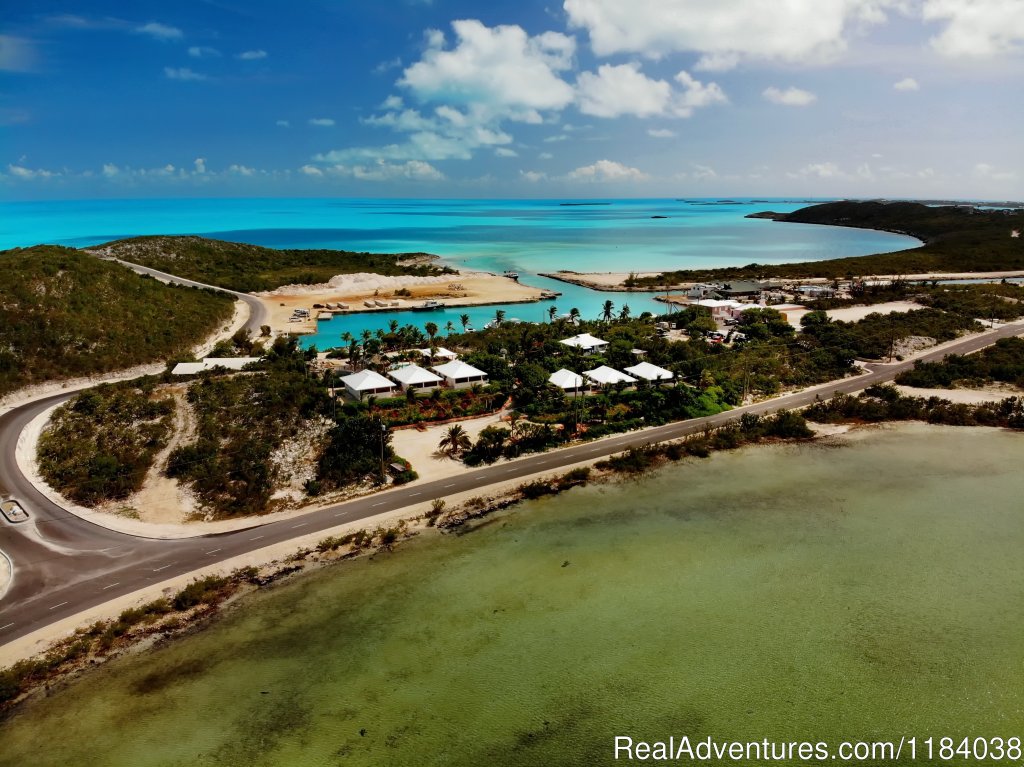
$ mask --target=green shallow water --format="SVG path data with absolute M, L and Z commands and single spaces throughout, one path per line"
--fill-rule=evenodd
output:
M 261 592 L 229 611 L 209 629 L 160 649 L 109 664 L 34 702 L 0 728 L 0 765 L 596 765 L 611 764 L 614 735 L 654 740 L 683 736 L 749 740 L 1024 735 L 1024 474 L 1024 434 L 919 426 L 867 431 L 821 444 L 750 449 L 668 468 L 642 481 L 584 488 L 491 520 L 469 535 L 413 542 L 390 555 L 343 565 Z

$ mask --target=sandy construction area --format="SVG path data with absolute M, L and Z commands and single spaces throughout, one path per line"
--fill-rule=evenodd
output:
M 977 404 L 989 402 L 998 402 L 1008 397 L 1015 396 L 1024 396 L 1024 392 L 1014 387 L 993 385 L 975 389 L 969 388 L 948 389 L 918 388 L 896 384 L 897 389 L 906 396 L 921 397 L 925 398 L 936 397 L 960 404 Z
M 286 286 L 270 292 L 258 294 L 266 306 L 270 317 L 270 325 L 274 333 L 314 333 L 316 329 L 317 311 L 312 304 L 345 303 L 351 307 L 350 312 L 363 311 L 409 309 L 429 299 L 442 301 L 449 306 L 465 306 L 498 303 L 530 302 L 539 300 L 543 290 L 518 283 L 506 277 L 484 272 L 464 272 L 459 274 L 426 277 L 404 276 L 390 277 L 366 273 L 337 276 L 330 283 L 312 286 Z M 289 322 L 293 310 L 299 308 L 311 310 L 311 319 L 304 322 Z M 375 299 L 389 303 L 397 301 L 397 306 L 366 308 L 362 302 Z M 411 296 L 395 296 L 395 290 L 409 290 Z
M 831 310 L 826 313 L 833 320 L 849 322 L 857 322 L 874 313 L 885 314 L 896 312 L 906 312 L 926 308 L 922 305 L 911 301 L 895 301 L 867 306 L 854 306 Z
M 422 431 L 414 428 L 394 430 L 393 435 L 393 447 L 397 454 L 410 462 L 419 476 L 418 482 L 425 482 L 458 475 L 470 470 L 461 461 L 452 459 L 438 452 L 438 444 L 451 424 L 429 426 Z M 475 442 L 483 428 L 492 425 L 501 425 L 501 413 L 463 420 L 458 422 L 466 431 L 469 437 Z

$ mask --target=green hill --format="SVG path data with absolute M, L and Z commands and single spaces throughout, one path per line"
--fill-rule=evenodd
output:
M 0 252 L 0 396 L 23 386 L 51 380 L 108 372 L 158 360 L 188 350 L 232 317 L 233 299 L 214 291 L 171 286 L 73 249 L 49 245 Z
M 753 264 L 741 267 L 699 270 L 679 270 L 648 278 L 634 278 L 633 283 L 637 288 L 704 280 L 769 277 L 786 278 L 814 277 L 835 278 L 881 274 L 911 274 L 935 272 L 972 272 L 1024 270 L 1024 238 L 1011 236 L 1012 230 L 1024 231 L 1024 211 L 983 210 L 967 206 L 931 206 L 910 202 L 847 201 L 814 205 L 786 214 L 755 214 L 750 217 L 771 218 L 779 222 L 829 225 L 881 230 L 910 235 L 924 241 L 922 246 L 897 252 L 819 261 L 773 265 Z
M 433 275 L 453 272 L 446 267 L 438 267 L 428 263 L 436 257 L 423 253 L 377 254 L 332 250 L 277 249 L 192 236 L 148 236 L 119 240 L 87 249 L 190 279 L 243 292 L 267 291 L 287 284 L 314 284 L 327 282 L 333 276 L 346 273 L 369 272 L 385 275 Z

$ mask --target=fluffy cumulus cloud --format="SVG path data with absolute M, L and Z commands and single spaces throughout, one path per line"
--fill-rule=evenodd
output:
M 455 35 L 454 45 L 448 48 L 443 33 L 435 31 L 428 36 L 428 46 L 421 59 L 405 69 L 399 84 L 407 89 L 420 101 L 487 108 L 514 119 L 537 121 L 538 111 L 562 109 L 573 100 L 573 88 L 557 74 L 572 67 L 575 45 L 573 38 L 556 32 L 548 32 L 531 37 L 520 26 L 510 25 L 488 27 L 476 20 L 457 20 L 452 25 Z
M 945 26 L 931 41 L 934 48 L 944 55 L 952 57 L 987 57 L 1020 51 L 1024 42 L 1024 4 L 1018 0 L 924 0 L 921 12 L 924 21 L 941 23 Z
M 159 40 L 177 40 L 183 38 L 183 32 L 178 28 L 157 22 L 150 22 L 135 28 L 136 33 L 144 34 Z
M 243 61 L 252 61 L 261 60 L 267 58 L 268 54 L 265 50 L 260 49 L 256 50 L 248 50 L 238 54 L 237 58 Z
M 206 75 L 195 71 L 187 67 L 174 68 L 176 67 L 164 67 L 164 74 L 167 79 L 182 81 L 203 81 L 209 79 Z
M 668 81 L 651 79 L 642 73 L 637 63 L 619 65 L 601 65 L 596 73 L 583 72 L 577 80 L 579 110 L 585 114 L 607 118 L 629 115 L 639 117 L 662 116 L 689 117 L 696 108 L 727 101 L 725 95 L 716 83 L 703 84 L 684 71 L 679 73 L 675 79 L 682 88 L 677 91 Z
M 60 175 L 60 173 L 40 168 L 33 169 L 21 165 L 9 164 L 8 169 L 9 175 L 15 178 L 23 180 L 44 179 L 48 179 Z
M 193 58 L 212 58 L 219 57 L 221 54 L 219 50 L 215 48 L 207 46 L 192 46 L 187 49 L 188 55 Z
M 744 58 L 775 59 L 785 61 L 820 60 L 834 56 L 846 47 L 848 37 L 860 26 L 883 22 L 887 8 L 904 6 L 904 0 L 789 0 L 767 4 L 761 0 L 565 0 L 564 5 L 571 26 L 586 30 L 595 53 L 601 56 L 635 52 L 652 58 L 678 52 L 694 52 L 703 54 L 698 67 L 706 71 L 722 71 L 734 67 Z
M 794 87 L 790 87 L 783 90 L 773 86 L 764 90 L 762 94 L 765 100 L 778 105 L 799 107 L 808 106 L 816 100 L 816 95 L 810 92 Z
M 396 180 L 421 181 L 437 181 L 444 180 L 444 174 L 431 164 L 420 160 L 410 160 L 400 163 L 393 163 L 380 159 L 373 163 L 352 165 L 336 164 L 320 167 L 308 164 L 301 167 L 300 172 L 307 176 L 323 178 L 342 178 L 363 181 L 391 181 Z
M 598 182 L 641 181 L 646 180 L 650 177 L 638 169 L 612 160 L 602 159 L 590 165 L 579 167 L 567 174 L 567 179 L 571 181 Z
M 918 91 L 921 87 L 915 78 L 907 77 L 893 84 L 893 88 L 898 91 Z

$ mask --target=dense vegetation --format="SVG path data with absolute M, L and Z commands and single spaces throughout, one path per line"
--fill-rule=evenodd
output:
M 918 420 L 936 424 L 964 426 L 989 426 L 1024 429 L 1024 398 L 1010 397 L 999 402 L 974 404 L 953 403 L 938 397 L 927 398 L 904 396 L 893 386 L 883 385 L 868 388 L 860 396 L 840 395 L 807 408 L 803 413 L 808 420 L 823 423 L 869 423 L 887 421 Z
M 167 285 L 75 250 L 50 245 L 0 252 L 0 390 L 0 396 L 21 387 L 45 381 L 110 372 L 186 352 L 231 317 L 232 299 L 216 292 Z
M 369 272 L 386 275 L 429 275 L 449 273 L 450 269 L 423 263 L 430 257 L 426 254 L 377 254 L 332 250 L 274 249 L 260 246 L 209 239 L 195 236 L 147 236 L 115 241 L 91 248 L 91 250 L 186 278 L 242 292 L 266 291 L 288 284 L 314 284 L 327 282 L 333 276 L 344 273 Z
M 106 385 L 85 392 L 56 410 L 49 426 L 40 438 L 38 456 L 40 472 L 50 485 L 75 502 L 90 507 L 107 500 L 122 500 L 140 489 L 157 453 L 166 446 L 175 407 L 173 398 L 154 392 L 155 380 L 151 378 L 126 384 Z
M 995 345 L 971 355 L 950 355 L 940 362 L 916 363 L 913 369 L 900 374 L 896 379 L 896 383 L 921 388 L 953 388 L 959 385 L 968 386 L 984 385 L 995 382 L 1012 384 L 1024 390 L 1024 338 L 1009 338 L 997 341 Z
M 920 247 L 891 253 L 818 261 L 774 265 L 752 264 L 741 267 L 695 270 L 678 270 L 651 277 L 635 277 L 632 283 L 638 287 L 650 287 L 696 281 L 766 277 L 789 278 L 809 277 L 846 278 L 861 275 L 1024 270 L 1024 239 L 1011 237 L 1012 229 L 1020 230 L 1024 224 L 1024 211 L 981 210 L 963 206 L 946 206 L 934 207 L 912 202 L 867 202 L 845 201 L 810 206 L 793 212 L 774 216 L 777 221 L 844 226 L 882 230 L 914 236 L 925 243 Z
M 803 336 L 812 338 L 825 347 L 836 349 L 847 349 L 853 356 L 868 359 L 880 359 L 890 356 L 897 341 L 912 336 L 932 338 L 938 343 L 952 340 L 966 332 L 981 330 L 981 326 L 973 319 L 961 315 L 930 308 L 906 312 L 874 313 L 857 322 L 832 321 L 823 311 L 808 312 L 801 320 Z

